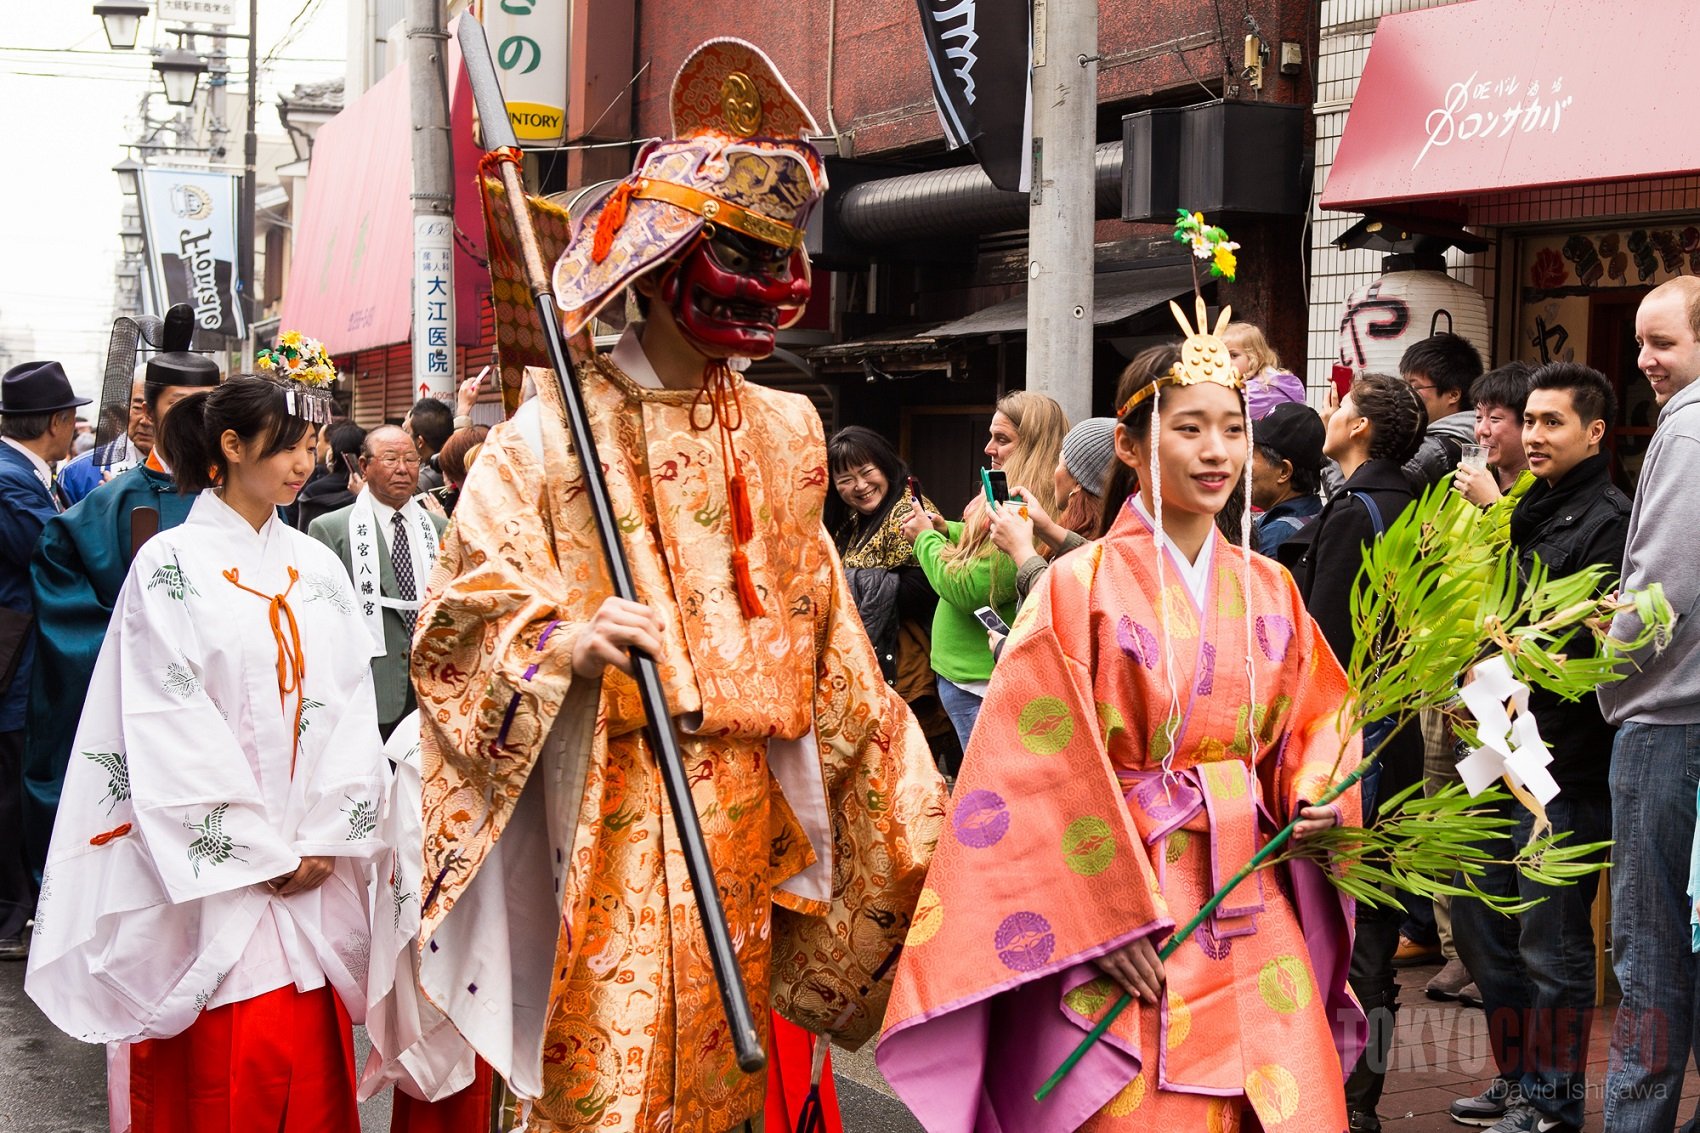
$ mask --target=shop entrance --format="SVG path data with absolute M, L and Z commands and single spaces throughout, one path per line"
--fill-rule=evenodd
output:
M 1625 491 L 1632 494 L 1658 415 L 1651 387 L 1637 367 L 1634 322 L 1639 303 L 1650 288 L 1638 287 L 1596 292 L 1589 296 L 1589 322 L 1587 364 L 1609 378 L 1617 395 L 1618 412 L 1605 444 L 1611 456 L 1614 478 Z

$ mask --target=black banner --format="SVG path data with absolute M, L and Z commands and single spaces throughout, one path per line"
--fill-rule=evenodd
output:
M 1031 165 L 1031 20 L 1029 0 L 917 0 L 927 50 L 935 99 L 949 146 L 971 146 L 980 165 L 999 189 L 1027 192 Z

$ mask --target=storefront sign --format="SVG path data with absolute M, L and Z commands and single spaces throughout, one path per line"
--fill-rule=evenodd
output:
M 433 397 L 452 401 L 454 390 L 454 346 L 453 219 L 448 217 L 414 216 L 413 359 L 414 398 Z
M 1700 172 L 1700 132 L 1693 130 L 1692 100 L 1682 94 L 1700 32 L 1700 4 L 1655 0 L 1474 0 L 1384 16 L 1378 23 L 1321 198 L 1324 209 L 1368 211 L 1396 202 L 1407 213 L 1463 220 L 1469 197 L 1547 186 L 1606 183 Z
M 164 311 L 174 304 L 187 303 L 194 309 L 198 332 L 239 339 L 245 332 L 240 306 L 236 254 L 237 181 L 233 175 L 212 172 L 147 168 L 141 172 L 141 201 L 156 311 Z
M 517 141 L 527 147 L 560 145 L 566 138 L 566 115 L 569 48 L 569 0 L 484 0 L 482 18 L 499 72 L 502 89 Z
M 236 23 L 236 0 L 159 0 L 158 15 L 162 22 L 225 26 Z

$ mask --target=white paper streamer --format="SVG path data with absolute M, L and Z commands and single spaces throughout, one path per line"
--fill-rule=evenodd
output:
M 1471 795 L 1475 797 L 1502 778 L 1533 796 L 1543 806 L 1559 793 L 1559 787 L 1547 769 L 1552 760 L 1548 746 L 1540 735 L 1537 721 L 1528 708 L 1529 687 L 1514 678 L 1504 656 L 1496 656 L 1474 667 L 1471 680 L 1458 695 L 1475 718 L 1480 745 L 1457 764 L 1457 769 Z

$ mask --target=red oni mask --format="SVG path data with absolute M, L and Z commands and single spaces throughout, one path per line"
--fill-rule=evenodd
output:
M 810 297 L 811 286 L 808 262 L 801 250 L 791 251 L 709 225 L 662 281 L 658 298 L 670 307 L 683 334 L 708 357 L 766 358 L 775 348 L 777 331 L 795 322 Z

